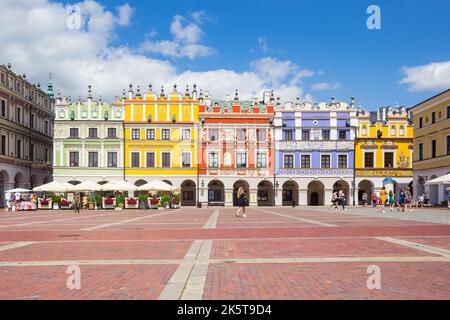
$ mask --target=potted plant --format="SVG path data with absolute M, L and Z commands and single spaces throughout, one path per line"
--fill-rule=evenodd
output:
M 61 209 L 69 209 L 70 207 L 70 202 L 65 199 L 61 199 L 59 204 Z
M 127 198 L 126 201 L 126 208 L 138 208 L 139 204 L 137 199 L 135 198 Z
M 151 209 L 158 209 L 159 199 L 155 196 L 154 196 L 150 199 Z
M 148 201 L 148 195 L 142 194 L 138 196 L 139 206 L 140 209 L 146 209 L 147 207 L 147 205 L 146 205 Z
M 51 200 L 47 199 L 39 199 L 38 202 L 38 209 L 51 209 L 52 205 L 51 207 Z
M 62 200 L 62 196 L 54 195 L 52 196 L 51 197 L 52 202 L 53 206 L 53 209 L 59 209 L 61 198 Z
M 108 209 L 109 207 L 109 209 L 114 208 L 115 204 L 116 203 L 115 198 L 109 197 L 105 197 L 107 198 L 103 198 L 103 207 L 104 209 Z
M 125 198 L 123 195 L 118 195 L 116 198 L 116 208 L 114 209 L 118 210 L 122 210 L 124 208 Z
M 172 198 L 171 202 L 172 206 L 172 208 L 177 209 L 175 208 L 179 208 L 179 199 L 174 195 Z
M 171 200 L 171 196 L 166 194 L 161 197 L 161 203 L 162 207 L 166 208 L 166 209 L 170 208 Z
M 89 210 L 91 210 L 95 209 L 96 201 L 95 203 L 95 198 L 90 198 L 89 201 L 88 206 Z

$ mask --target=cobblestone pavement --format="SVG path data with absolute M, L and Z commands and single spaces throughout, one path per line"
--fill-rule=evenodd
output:
M 247 208 L 247 218 L 235 217 L 235 208 L 184 208 L 172 210 L 124 210 L 82 211 L 79 215 L 69 211 L 42 211 L 31 213 L 0 213 L 0 299 L 280 299 L 450 299 L 450 209 L 416 209 L 412 212 L 382 212 L 372 208 L 350 208 L 346 211 L 335 211 L 325 207 L 269 207 Z

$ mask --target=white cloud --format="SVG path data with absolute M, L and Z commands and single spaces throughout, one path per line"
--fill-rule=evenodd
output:
M 311 87 L 312 90 L 317 91 L 334 90 L 340 88 L 340 84 L 336 82 L 321 82 L 319 83 L 313 84 Z
M 268 45 L 268 41 L 266 37 L 258 37 L 258 43 L 261 50 L 261 51 L 266 52 L 268 52 L 270 49 Z
M 208 56 L 214 53 L 213 49 L 200 43 L 202 39 L 203 32 L 197 23 L 185 23 L 186 19 L 180 15 L 176 15 L 173 19 L 170 28 L 173 39 L 171 40 L 162 40 L 158 41 L 148 40 L 144 41 L 140 48 L 141 52 L 146 53 L 155 53 L 174 58 L 187 57 L 192 60 L 198 57 L 203 57 Z M 191 13 L 195 21 L 199 22 L 202 18 L 203 13 L 199 12 Z
M 257 96 L 261 97 L 262 91 L 274 89 L 276 95 L 281 95 L 283 100 L 308 97 L 303 92 L 300 81 L 304 76 L 313 75 L 311 71 L 301 69 L 291 61 L 283 61 L 270 57 L 263 58 L 252 62 L 247 71 L 238 72 L 231 70 L 220 69 L 198 72 L 187 70 L 179 70 L 174 62 L 156 58 L 128 46 L 115 46 L 111 44 L 116 38 L 116 31 L 127 19 L 117 11 L 115 15 L 95 1 L 87 0 L 78 4 L 83 14 L 81 29 L 68 29 L 66 8 L 63 3 L 45 0 L 18 1 L 14 0 L 0 0 L 2 9 L 2 19 L 0 19 L 0 38 L 2 42 L 0 53 L 0 63 L 12 62 L 14 71 L 20 74 L 25 72 L 30 81 L 39 82 L 44 86 L 51 71 L 55 89 L 61 88 L 63 94 L 75 98 L 79 95 L 86 96 L 88 84 L 93 85 L 93 95 L 102 95 L 106 101 L 112 102 L 115 95 L 121 95 L 123 88 L 127 88 L 130 82 L 141 87 L 141 92 L 145 91 L 148 83 L 152 83 L 156 89 L 163 85 L 171 88 L 175 82 L 184 90 L 184 85 L 197 83 L 199 87 L 209 91 L 214 99 L 223 99 L 227 93 L 233 96 L 235 89 L 239 89 L 240 97 L 246 99 Z M 191 23 L 179 18 L 174 19 L 174 39 L 183 44 L 182 54 L 193 57 L 203 50 L 203 55 L 210 49 L 199 44 L 203 33 L 194 27 L 189 27 Z M 158 50 L 167 52 L 167 56 L 180 54 L 180 47 L 174 46 L 170 39 L 159 44 Z M 16 18 L 21 17 L 20 23 Z
M 118 15 L 118 25 L 122 26 L 126 26 L 130 23 L 131 17 L 133 13 L 134 10 L 133 9 L 128 3 L 124 4 L 124 5 L 117 7 Z
M 408 85 L 408 91 L 425 91 L 444 90 L 450 88 L 450 61 L 445 61 L 443 62 L 435 62 L 424 65 L 417 66 L 413 67 L 404 67 L 403 70 L 404 76 L 399 83 Z

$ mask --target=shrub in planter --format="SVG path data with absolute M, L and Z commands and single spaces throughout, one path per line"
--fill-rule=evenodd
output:
M 49 205 L 49 201 L 46 199 L 44 199 L 40 201 L 40 204 L 44 206 L 45 206 Z
M 122 195 L 118 195 L 116 198 L 116 205 L 117 207 L 122 206 L 123 208 L 125 201 L 125 197 Z
M 138 196 L 139 203 L 139 207 L 142 209 L 146 209 L 147 205 L 148 197 L 148 195 L 143 194 Z
M 114 203 L 114 199 L 110 197 L 106 198 L 104 201 L 105 205 L 113 205 Z
M 63 206 L 69 206 L 69 202 L 65 199 L 61 199 L 60 203 L 58 204 L 62 207 Z
M 60 204 L 62 197 L 63 196 L 54 195 L 52 197 L 51 195 L 52 202 L 55 203 Z
M 150 200 L 152 205 L 157 205 L 159 203 L 159 199 L 155 197 L 154 197 Z
M 170 206 L 171 201 L 171 197 L 168 195 L 163 195 L 161 198 L 161 203 L 163 207 Z
M 129 198 L 127 202 L 127 204 L 131 205 L 135 205 L 137 204 L 137 200 L 134 198 Z

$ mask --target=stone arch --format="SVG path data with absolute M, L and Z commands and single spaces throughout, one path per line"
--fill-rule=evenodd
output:
M 273 183 L 267 180 L 260 181 L 257 187 L 257 205 L 260 206 L 273 206 L 274 204 L 274 188 Z
M 294 181 L 293 180 L 289 180 L 284 183 L 282 187 L 282 205 L 285 206 L 291 206 L 294 204 L 298 204 L 299 202 L 299 188 L 298 184 Z
M 14 178 L 14 188 L 21 188 L 23 183 L 23 175 L 19 172 L 17 173 L 16 174 Z
M 367 193 L 368 197 L 368 203 L 371 203 L 371 197 L 374 189 L 374 185 L 372 181 L 366 179 L 361 181 L 360 181 L 358 185 L 358 201 L 361 205 L 362 203 L 362 196 L 364 192 Z
M 344 180 L 339 180 L 335 182 L 333 186 L 333 191 L 338 191 L 338 193 L 341 189 L 343 191 L 346 199 L 346 202 L 349 203 L 349 183 Z
M 3 170 L 1 171 L 0 172 L 0 207 L 4 207 L 5 205 L 5 198 L 4 200 L 5 195 L 4 191 L 10 189 L 9 186 L 9 175 L 7 171 Z
M 181 205 L 184 206 L 194 206 L 196 202 L 196 184 L 191 180 L 186 180 L 181 183 L 180 188 L 181 186 Z
M 307 204 L 311 206 L 323 206 L 324 204 L 324 185 L 321 181 L 317 180 L 313 181 L 312 181 L 308 184 L 307 191 Z
M 222 181 L 216 179 L 211 181 L 208 184 L 208 202 L 224 202 L 225 187 Z

